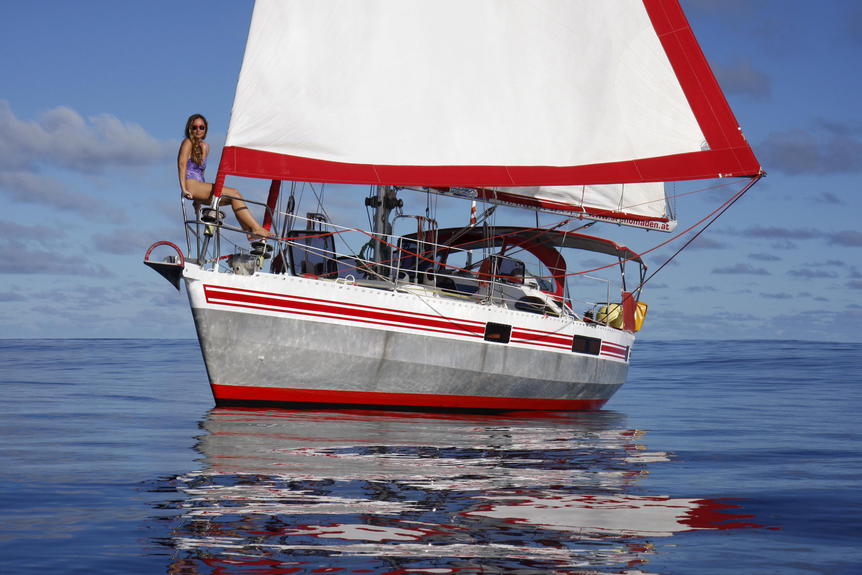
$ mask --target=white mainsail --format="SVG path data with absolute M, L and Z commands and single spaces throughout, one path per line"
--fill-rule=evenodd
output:
M 341 183 L 481 187 L 517 204 L 643 221 L 668 220 L 660 181 L 757 175 L 760 166 L 742 135 L 676 0 L 469 0 L 257 0 L 216 187 L 226 175 Z

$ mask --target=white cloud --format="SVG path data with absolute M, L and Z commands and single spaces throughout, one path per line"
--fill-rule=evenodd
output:
M 838 231 L 834 233 L 828 234 L 828 238 L 829 244 L 851 247 L 858 247 L 862 246 L 862 232 L 851 230 L 845 230 L 843 231 Z
M 45 225 L 22 225 L 16 222 L 8 220 L 0 220 L 0 238 L 7 237 L 25 241 L 30 244 L 35 243 L 47 246 L 61 244 L 67 236 L 65 230 Z
M 68 107 L 58 107 L 48 111 L 36 120 L 24 120 L 17 117 L 8 101 L 0 100 L 0 190 L 14 202 L 35 204 L 74 213 L 91 222 L 125 223 L 129 220 L 123 210 L 91 195 L 70 189 L 72 178 L 65 178 L 64 173 L 82 174 L 86 176 L 101 173 L 108 169 L 139 167 L 165 162 L 174 155 L 175 142 L 157 140 L 138 124 L 123 121 L 106 113 L 86 119 Z M 45 175 L 46 170 L 51 170 L 52 177 Z
M 809 268 L 802 268 L 798 269 L 790 270 L 786 274 L 795 277 L 807 279 L 824 279 L 837 277 L 836 273 L 824 270 L 820 270 Z
M 746 275 L 771 275 L 765 268 L 756 268 L 746 263 L 737 263 L 736 265 L 712 269 L 712 273 L 717 274 Z
M 48 111 L 35 121 L 25 121 L 16 117 L 8 101 L 0 100 L 0 170 L 34 170 L 41 166 L 60 167 L 83 173 L 98 173 L 109 167 L 143 166 L 167 160 L 174 152 L 174 143 L 157 140 L 138 124 L 123 121 L 109 114 L 103 114 L 86 119 L 70 108 L 61 106 Z
M 118 224 L 128 222 L 128 216 L 120 209 L 90 195 L 76 192 L 69 190 L 65 184 L 57 180 L 26 171 L 4 171 L 0 168 L 0 188 L 11 200 L 21 203 L 27 203 L 56 208 L 64 212 L 74 212 L 89 221 L 108 222 Z
M 798 130 L 775 132 L 768 135 L 757 147 L 763 160 L 763 164 L 792 175 L 807 174 L 856 173 L 862 171 L 862 140 L 858 134 L 844 133 L 822 128 L 818 130 Z
M 60 254 L 54 251 L 35 250 L 25 243 L 17 240 L 11 240 L 0 245 L 0 261 L 4 262 L 0 270 L 3 274 L 49 274 L 53 275 L 99 277 L 112 277 L 113 273 L 103 266 L 92 262 L 81 256 Z
M 95 234 L 92 239 L 94 249 L 99 252 L 117 255 L 127 255 L 136 254 L 142 256 L 150 245 L 154 242 L 154 238 L 162 237 L 166 234 L 162 231 L 157 232 L 149 228 L 139 230 L 131 230 L 121 229 L 112 233 L 102 234 Z
M 728 93 L 740 93 L 758 97 L 768 97 L 771 91 L 770 81 L 767 75 L 760 70 L 756 69 L 750 61 L 739 60 L 730 65 L 718 65 L 714 67 L 716 75 L 723 89 Z

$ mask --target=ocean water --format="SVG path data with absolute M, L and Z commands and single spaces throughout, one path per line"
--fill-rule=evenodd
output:
M 0 340 L 0 573 L 118 573 L 227 574 L 350 573 L 426 574 L 527 573 L 713 573 L 862 574 L 862 423 L 862 345 L 792 341 L 642 342 L 635 347 L 629 380 L 602 412 L 485 416 L 414 415 L 389 412 L 214 409 L 196 342 L 156 340 Z

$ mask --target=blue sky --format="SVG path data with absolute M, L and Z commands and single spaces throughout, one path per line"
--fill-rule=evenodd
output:
M 140 262 L 152 241 L 181 239 L 175 159 L 186 116 L 199 111 L 210 120 L 209 141 L 218 149 L 223 142 L 252 8 L 251 0 L 120 3 L 103 1 L 6 3 L 0 23 L 0 193 L 5 208 L 0 223 L 0 337 L 195 337 L 186 299 Z M 642 337 L 650 339 L 709 338 L 779 338 L 862 342 L 858 326 L 862 318 L 862 234 L 858 221 L 862 206 L 862 119 L 858 65 L 862 52 L 862 1 L 838 0 L 813 3 L 800 1 L 683 0 L 683 6 L 746 135 L 769 175 L 651 282 L 643 297 L 651 306 Z M 681 229 L 711 210 L 721 196 L 711 191 L 678 201 Z M 624 231 L 621 240 L 639 252 L 668 239 L 663 234 Z M 646 258 L 654 270 L 678 244 L 674 244 Z M 266 182 L 242 186 L 247 196 L 264 198 Z

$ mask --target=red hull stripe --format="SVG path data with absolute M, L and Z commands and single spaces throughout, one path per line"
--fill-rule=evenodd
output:
M 205 289 L 215 290 L 240 295 L 244 294 L 265 296 L 269 297 L 280 298 L 284 300 L 292 300 L 321 303 L 326 304 L 336 304 L 351 309 L 377 311 L 394 312 L 389 308 L 359 304 L 350 304 L 321 299 L 259 291 L 233 287 L 226 287 L 211 285 L 204 285 Z M 408 317 L 422 317 L 436 319 L 456 320 L 465 323 L 473 324 L 477 326 L 484 326 L 483 322 L 472 320 L 456 318 L 445 318 L 438 315 L 418 313 L 411 313 Z
M 351 321 L 365 324 L 395 327 L 476 338 L 484 338 L 485 324 L 479 321 L 417 313 L 406 313 L 384 308 L 355 304 L 347 304 L 326 300 L 210 285 L 204 285 L 205 298 L 208 304 L 289 314 L 293 315 Z M 514 327 L 510 339 L 514 343 L 558 350 L 572 350 L 572 335 Z M 628 347 L 602 341 L 600 355 L 627 361 Z
M 207 303 L 309 316 L 355 321 L 363 323 L 401 327 L 480 338 L 484 336 L 484 324 L 467 320 L 419 314 L 404 314 L 381 308 L 375 308 L 368 306 L 349 306 L 329 301 L 307 298 L 291 297 L 247 290 L 228 291 L 221 287 L 206 285 L 204 287 Z
M 513 328 L 511 336 L 511 341 L 521 343 L 559 349 L 571 349 L 572 345 L 572 336 L 521 329 Z
M 604 355 L 624 360 L 628 359 L 629 346 L 621 346 L 604 340 L 601 344 L 601 355 Z
M 476 409 L 571 411 L 587 411 L 598 410 L 606 403 L 607 399 L 553 399 L 519 398 L 426 394 L 390 393 L 355 391 L 257 387 L 222 385 L 213 385 L 214 398 L 218 401 L 252 401 L 264 403 L 316 403 L 349 405 Z

